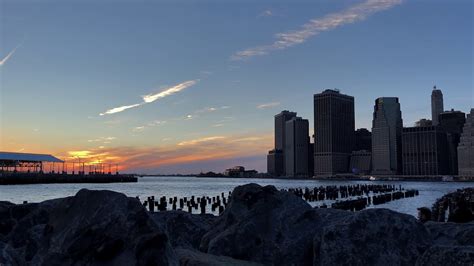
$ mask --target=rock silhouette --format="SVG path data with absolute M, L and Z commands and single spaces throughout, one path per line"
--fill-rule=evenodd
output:
M 355 212 L 327 208 L 313 208 L 302 199 L 289 192 L 281 191 L 272 186 L 263 187 L 255 184 L 249 184 L 235 188 L 224 212 L 219 216 L 190 214 L 182 211 L 166 211 L 151 213 L 135 198 L 129 198 L 122 194 L 109 191 L 80 190 L 75 196 L 38 203 L 18 204 L 0 202 L 0 265 L 382 265 L 471 265 L 474 258 L 474 223 L 461 224 L 429 222 L 422 224 L 411 216 L 384 209 L 372 209 Z

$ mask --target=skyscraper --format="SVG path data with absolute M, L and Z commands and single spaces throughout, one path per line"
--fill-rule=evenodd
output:
M 345 173 L 349 172 L 349 159 L 352 151 L 354 139 L 355 120 L 354 113 L 354 97 L 342 94 L 337 90 L 329 89 L 314 95 L 314 136 L 315 140 L 314 149 L 314 175 L 332 175 L 338 173 Z
M 396 174 L 401 172 L 402 163 L 401 152 L 401 139 L 403 124 L 399 101 L 397 97 L 383 97 L 376 99 L 375 103 L 372 126 L 372 172 L 375 174 Z
M 458 175 L 458 168 L 457 149 L 460 139 L 461 134 L 465 123 L 466 122 L 465 113 L 460 111 L 454 111 L 452 108 L 451 111 L 447 111 L 443 112 L 439 115 L 439 126 L 446 132 L 448 148 L 447 152 L 448 156 L 449 165 L 449 169 L 448 173 L 454 175 Z
M 440 175 L 449 173 L 448 150 L 446 132 L 439 127 L 433 126 L 421 126 L 419 127 L 413 127 L 403 128 L 402 139 L 402 149 L 403 175 Z
M 467 116 L 466 122 L 464 125 L 460 140 L 458 147 L 458 170 L 460 176 L 467 176 L 474 177 L 474 108 L 471 108 L 470 112 Z
M 442 91 L 438 89 L 434 85 L 433 90 L 431 96 L 431 102 L 432 118 L 432 122 L 435 127 L 439 124 L 439 114 L 443 113 L 444 108 L 443 103 L 443 96 Z
M 296 112 L 292 112 L 285 110 L 278 114 L 274 116 L 274 136 L 275 146 L 274 150 L 270 151 L 267 157 L 267 173 L 277 176 L 285 175 L 285 148 L 286 136 L 285 132 L 286 128 L 286 122 L 297 116 L 296 115 Z
M 285 157 L 285 162 L 286 176 L 304 176 L 304 177 L 308 176 L 308 166 L 309 132 L 309 121 L 300 117 L 295 117 L 290 120 L 286 122 L 286 126 Z
M 291 112 L 287 110 L 285 110 L 274 116 L 276 117 L 275 118 L 275 129 L 274 127 L 275 133 L 275 149 L 284 151 L 285 147 L 285 140 L 286 142 L 285 132 L 286 122 L 290 120 L 295 117 L 296 117 L 297 113 L 295 112 Z

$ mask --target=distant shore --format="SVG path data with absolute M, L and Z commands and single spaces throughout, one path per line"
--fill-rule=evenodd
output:
M 294 177 L 272 176 L 265 176 L 243 177 L 236 177 L 221 175 L 214 175 L 210 176 L 204 175 L 181 175 L 177 174 L 173 175 L 164 175 L 158 174 L 160 175 L 135 175 L 139 177 L 150 176 L 150 177 L 157 176 L 184 177 L 207 178 L 228 178 L 251 179 L 271 179 L 294 180 L 314 180 L 343 181 L 405 181 L 428 182 L 474 182 L 474 177 L 446 176 L 407 176 L 401 175 L 397 176 L 389 175 L 384 176 L 380 175 L 371 176 L 367 175 L 363 176 L 351 175 L 320 176 L 310 177 Z

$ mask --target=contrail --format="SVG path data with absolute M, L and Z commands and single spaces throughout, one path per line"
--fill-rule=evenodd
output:
M 7 56 L 3 58 L 0 62 L 0 66 L 3 66 L 15 52 L 16 52 L 17 48 L 21 46 L 21 43 L 15 47 L 10 53 L 6 55 Z

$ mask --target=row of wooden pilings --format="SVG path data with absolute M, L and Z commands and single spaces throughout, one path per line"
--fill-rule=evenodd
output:
M 356 211 L 364 209 L 370 205 L 377 205 L 404 198 L 418 196 L 418 190 L 404 190 L 401 186 L 389 185 L 370 185 L 358 184 L 356 185 L 334 186 L 322 186 L 311 188 L 293 188 L 281 189 L 281 191 L 287 191 L 309 202 L 328 201 L 334 201 L 342 199 L 348 199 L 343 201 L 338 201 L 331 204 L 332 208 L 342 209 Z M 142 204 L 151 212 L 173 210 L 180 210 L 184 211 L 204 214 L 208 212 L 221 214 L 225 209 L 229 202 L 232 191 L 212 197 L 206 196 L 197 197 L 193 196 L 189 197 L 169 197 L 163 196 L 159 198 L 152 196 L 148 197 Z M 326 208 L 329 206 L 324 203 L 319 208 Z
M 356 199 L 351 199 L 343 201 L 336 202 L 330 205 L 332 208 L 339 209 L 355 211 L 363 210 L 364 209 L 371 205 L 378 205 L 387 203 L 396 200 L 412 197 L 419 195 L 419 190 L 408 190 L 406 191 L 399 191 L 391 193 L 387 193 L 383 194 L 365 197 L 360 197 Z
M 195 197 L 195 196 L 179 198 L 175 196 L 176 197 L 169 197 L 163 196 L 156 200 L 154 196 L 148 197 L 142 204 L 151 212 L 159 211 L 176 210 L 180 210 L 189 212 L 189 213 L 200 211 L 201 214 L 205 214 L 209 206 L 211 212 L 214 213 L 217 211 L 220 215 L 223 212 L 229 201 L 232 192 L 230 190 L 226 196 L 225 193 L 212 197 L 205 196 L 199 197 Z M 139 200 L 139 197 L 135 197 Z

